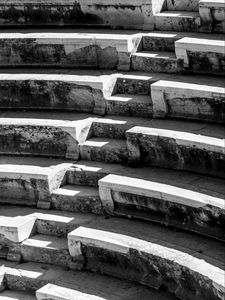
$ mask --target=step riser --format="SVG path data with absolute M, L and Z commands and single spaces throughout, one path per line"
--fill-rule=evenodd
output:
M 64 81 L 42 80 L 40 75 L 40 79 L 34 80 L 29 80 L 28 78 L 25 80 L 5 80 L 3 78 L 0 82 L 0 109 L 21 109 L 44 110 L 76 111 L 77 112 L 105 114 L 105 101 L 101 90 L 93 88 L 89 85 L 79 85 L 79 83 L 73 83 L 69 81 Z
M 129 129 L 130 129 L 131 124 L 130 126 L 126 124 L 123 125 L 119 124 L 110 124 L 98 122 L 94 122 L 92 128 L 94 137 L 104 138 L 117 139 L 125 139 L 125 131 Z
M 223 222 L 225 215 L 221 210 L 209 206 L 198 208 L 177 204 L 179 203 L 164 201 L 157 199 L 127 193 L 121 192 L 112 192 L 112 197 L 114 201 L 115 209 L 114 213 L 115 215 L 127 217 L 128 215 L 138 219 L 160 223 L 167 226 L 175 227 L 189 231 L 195 232 L 221 240 L 225 241 L 225 238 Z
M 49 264 L 56 265 L 64 267 L 69 267 L 71 259 L 68 250 L 62 250 L 46 249 L 35 247 L 22 245 L 21 248 L 21 258 L 23 261 L 30 262 L 36 262 Z
M 36 233 L 40 234 L 47 235 L 61 236 L 66 237 L 68 233 L 78 227 L 74 224 L 68 224 L 57 222 L 56 222 L 49 220 L 45 220 L 37 219 L 36 222 Z
M 150 79 L 144 79 L 146 80 L 140 79 L 136 79 L 128 78 L 122 77 L 124 78 L 118 78 L 116 82 L 116 85 L 114 90 L 114 94 L 129 94 L 136 95 L 134 94 L 143 95 L 149 95 L 150 93 L 150 86 L 153 81 Z
M 176 11 L 193 11 L 198 12 L 199 10 L 199 0 L 166 0 L 167 2 L 167 10 Z
M 76 169 L 71 169 L 67 171 L 66 176 L 67 184 L 74 185 L 84 185 L 96 187 L 98 186 L 98 181 L 105 176 L 109 174 L 105 172 L 97 171 L 95 172 L 82 170 L 78 168 L 77 169 L 75 168 Z
M 6 2 L 0 6 L 0 15 L 1 19 L 0 26 L 4 27 L 17 26 L 59 26 L 57 27 L 68 26 L 91 27 L 100 27 L 124 29 L 153 29 L 153 14 L 148 15 L 151 10 L 151 2 L 147 3 L 147 5 L 141 1 L 137 1 L 134 3 L 103 3 L 100 1 L 96 1 L 93 3 L 90 1 L 85 2 L 81 1 L 71 1 L 61 2 L 57 1 L 56 3 L 51 1 L 43 3 L 36 1 L 20 4 L 22 3 L 17 1 L 17 4 L 13 3 L 8 3 Z
M 195 18 L 175 17 L 164 16 L 156 15 L 155 18 L 155 30 L 165 31 L 169 31 L 188 32 L 199 32 L 201 27 L 201 24 L 200 17 Z
M 79 153 L 78 142 L 68 133 L 61 128 L 45 126 L 34 126 L 0 125 L 0 137 L 2 141 L 0 148 L 0 154 L 25 155 L 29 155 L 53 157 L 59 158 L 78 159 Z
M 162 37 L 154 37 L 146 35 L 144 36 L 143 37 L 143 50 L 150 51 L 174 52 L 175 52 L 175 41 L 180 38 L 173 37 L 175 38 L 169 37 L 170 38 Z
M 114 101 L 116 100 L 111 101 L 108 98 L 106 105 L 106 110 L 108 115 L 112 115 L 131 116 L 136 117 L 151 118 L 152 116 L 152 105 L 150 97 L 149 98 L 149 103 L 128 102 Z
M 102 204 L 101 200 L 99 196 L 98 197 L 94 196 L 95 197 L 89 196 L 83 197 L 75 196 L 61 195 L 54 193 L 53 192 L 52 197 L 51 207 L 54 209 L 65 211 L 75 212 L 90 213 L 98 214 L 102 214 L 103 210 L 102 209 Z
M 222 146 L 219 151 L 213 150 L 207 149 L 207 145 L 203 145 L 197 146 L 193 143 L 188 143 L 188 141 L 180 141 L 173 138 L 152 135 L 146 136 L 143 134 L 130 133 L 129 131 L 126 133 L 127 137 L 130 163 L 135 165 L 154 166 L 165 168 L 173 169 L 190 171 L 224 178 L 225 176 L 224 169 L 225 171 L 225 155 L 222 151 Z
M 147 72 L 164 73 L 179 73 L 184 72 L 182 61 L 176 60 L 177 59 L 172 60 L 164 58 L 160 59 L 156 57 L 151 58 L 149 57 L 139 56 L 133 55 L 132 58 L 132 69 L 135 71 Z

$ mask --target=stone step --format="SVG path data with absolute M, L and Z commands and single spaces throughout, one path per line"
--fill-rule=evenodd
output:
M 137 34 L 132 35 L 88 33 L 84 34 L 80 33 L 51 32 L 29 33 L 0 33 L 0 41 L 1 45 L 0 50 L 0 67 L 48 67 L 81 68 L 104 69 L 112 69 L 129 70 L 130 66 L 130 54 L 137 49 L 141 40 L 141 35 Z
M 51 205 L 53 209 L 65 211 L 75 212 L 90 213 L 100 214 L 103 212 L 102 207 L 102 203 L 99 194 L 98 188 L 94 187 L 86 186 L 66 185 L 56 190 L 51 194 L 52 200 Z
M 139 299 L 148 300 L 172 300 L 170 296 L 165 296 L 153 290 L 143 286 L 137 285 L 128 281 L 114 278 L 110 276 L 103 276 L 96 273 L 72 271 L 65 270 L 65 268 L 45 264 L 29 263 L 22 263 L 18 264 L 14 263 L 9 263 L 6 261 L 0 261 L 1 265 L 4 265 L 6 284 L 8 288 L 13 289 L 19 294 L 19 290 L 24 290 L 30 293 L 34 293 L 38 290 L 49 284 L 54 285 L 54 291 L 56 286 L 58 290 L 59 287 L 72 289 L 77 292 L 76 298 L 67 298 L 67 300 L 83 299 L 114 300 L 135 300 Z M 57 298 L 53 298 L 52 294 L 46 295 L 52 299 L 62 299 L 65 294 L 60 293 Z M 25 298 L 17 299 L 20 300 L 31 300 Z
M 114 84 L 113 77 L 108 76 L 78 75 L 72 75 L 60 72 L 62 74 L 51 74 L 51 70 L 46 70 L 46 74 L 35 74 L 23 73 L 27 71 L 21 70 L 21 74 L 0 74 L 0 109 L 23 109 L 46 110 L 74 111 L 88 113 L 105 114 L 105 97 L 111 95 Z
M 68 235 L 69 245 L 69 250 L 75 262 L 81 262 L 80 253 L 82 254 L 86 264 L 82 267 L 86 270 L 99 271 L 103 274 L 107 274 L 131 280 L 159 290 L 163 286 L 167 292 L 184 299 L 204 299 L 206 292 L 208 299 L 223 299 L 217 296 L 219 293 L 224 294 L 224 279 L 223 252 L 223 243 L 217 244 L 216 249 L 220 254 L 212 254 L 213 249 L 207 243 L 205 250 L 202 243 L 197 236 L 193 235 L 188 236 L 182 232 L 172 232 L 167 228 L 160 227 L 160 231 L 156 230 L 156 226 L 150 223 L 148 229 L 146 224 L 120 219 L 119 223 L 115 218 L 111 219 L 102 221 L 103 228 L 98 223 L 83 227 L 79 227 Z M 180 272 L 189 280 L 182 284 L 182 278 Z M 195 289 L 190 290 L 188 281 L 192 287 L 195 283 Z M 217 288 L 211 289 L 212 284 Z M 146 278 L 146 271 L 150 275 Z M 126 227 L 124 222 L 128 222 Z
M 222 194 L 218 197 L 214 197 L 198 192 L 158 182 L 154 179 L 153 181 L 145 180 L 127 176 L 109 175 L 99 180 L 99 191 L 102 201 L 102 205 L 108 209 L 108 214 L 110 209 L 112 214 L 136 217 L 142 219 L 159 222 L 168 225 L 210 236 L 225 241 L 225 235 L 223 227 L 223 221 L 221 222 L 225 216 L 224 200 Z
M 150 119 L 146 118 L 129 117 L 125 116 L 105 116 L 107 117 L 97 119 L 97 120 L 93 122 L 92 129 L 93 138 L 94 137 L 102 138 L 119 139 L 124 139 L 126 138 L 125 133 L 127 130 L 137 125 L 138 124 L 147 127 L 150 123 Z
M 106 99 L 106 111 L 108 115 L 121 115 L 138 117 L 142 117 L 147 118 L 152 117 L 152 103 L 150 95 L 134 95 L 120 94 L 116 94 Z
M 214 74 L 223 76 L 225 74 L 224 67 L 225 55 L 224 51 L 225 43 L 224 39 L 219 40 L 215 40 L 192 38 L 187 37 L 179 40 L 175 42 L 175 50 L 177 58 L 183 60 L 184 64 L 186 68 L 193 72 Z
M 131 129 L 126 132 L 127 141 L 127 145 L 129 153 L 129 157 L 131 164 L 150 166 L 155 166 L 195 172 L 224 178 L 225 176 L 224 170 L 225 170 L 224 134 L 221 138 L 212 137 L 212 135 L 206 131 L 200 132 L 195 132 L 191 133 L 186 131 L 171 130 L 168 128 L 166 129 L 137 127 Z
M 59 113 L 42 113 L 41 116 L 39 112 L 20 112 L 22 113 L 14 112 L 8 112 L 6 113 L 1 113 L 0 124 L 0 134 L 2 142 L 0 146 L 0 154 L 46 156 L 70 159 L 78 159 L 79 155 L 79 151 L 78 142 L 84 142 L 88 136 L 94 118 L 84 114 L 69 114 L 63 115 Z
M 3 245 L 7 245 L 11 242 L 15 243 L 22 242 L 28 238 L 35 234 L 48 235 L 62 237 L 66 237 L 69 232 L 80 226 L 84 226 L 99 217 L 93 214 L 76 213 L 69 211 L 61 211 L 52 209 L 48 211 L 31 207 L 24 206 L 2 205 L 0 209 L 1 222 L 0 223 L 1 240 L 0 243 Z M 4 224 L 2 220 L 7 218 L 8 223 Z M 21 227 L 21 224 L 26 224 L 26 226 Z M 17 220 L 20 219 L 20 222 Z
M 124 166 L 85 161 L 81 161 L 73 165 L 67 173 L 67 182 L 71 184 L 99 186 L 101 200 L 103 206 L 108 213 L 125 217 L 131 217 L 160 223 L 210 236 L 218 239 L 225 240 L 222 220 L 224 213 L 224 180 L 182 172 L 153 168 L 138 168 L 134 169 Z M 210 218 L 215 218 L 213 222 L 209 222 Z M 213 226 L 210 224 L 218 224 Z
M 128 151 L 127 150 L 126 141 L 124 140 L 109 139 L 99 138 L 91 138 L 84 143 L 79 145 L 80 151 L 80 159 L 85 160 L 89 160 L 106 162 L 111 163 L 121 163 L 125 164 L 127 160 Z
M 179 31 L 192 32 L 196 32 L 200 31 L 201 25 L 201 20 L 198 12 L 180 11 L 162 11 L 164 12 L 157 13 L 155 16 L 155 30 L 166 31 Z
M 154 32 L 147 33 L 143 33 L 142 42 L 142 46 L 144 51 L 156 51 L 171 52 L 175 52 L 175 42 L 181 39 L 186 37 L 191 38 L 207 39 L 214 40 L 223 40 L 223 38 L 222 34 L 218 34 L 214 33 L 213 34 L 207 33 L 183 32 L 153 31 Z
M 37 27 L 46 28 L 50 27 L 89 28 L 108 28 L 127 29 L 152 30 L 153 14 L 148 12 L 152 10 L 152 6 L 151 2 L 142 3 L 144 1 L 129 2 L 127 1 L 122 3 L 118 0 L 108 1 L 95 0 L 94 4 L 91 0 L 85 1 L 78 0 L 74 2 L 73 0 L 66 0 L 62 1 L 56 0 L 52 1 L 48 0 L 44 1 L 34 0 L 26 0 L 22 2 L 19 0 L 0 0 L 0 24 L 1 28 L 10 27 L 16 28 Z
M 31 293 L 19 291 L 7 290 L 3 290 L 5 291 L 0 292 L 0 300 L 35 300 L 37 299 L 34 294 L 33 296 Z
M 27 157 L 17 156 L 19 157 L 7 156 L 0 156 L 0 186 L 1 194 L 0 201 L 1 205 L 5 203 L 20 205 L 36 206 L 37 205 L 49 208 L 50 204 L 50 196 L 53 190 L 59 187 L 63 183 L 66 171 L 73 163 L 68 161 L 68 162 L 58 159 Z
M 29 238 L 25 240 L 19 245 L 11 245 L 10 250 L 11 257 L 15 253 L 20 255 L 20 260 L 27 262 L 34 262 L 43 263 L 62 266 L 63 267 L 69 267 L 71 260 L 68 250 L 67 239 L 63 237 L 58 237 L 51 235 L 36 234 Z
M 159 52 L 143 51 L 141 52 L 137 52 L 133 54 L 132 55 L 132 68 L 134 71 L 147 72 L 172 73 L 180 73 L 184 71 L 183 64 L 181 60 L 178 60 L 175 54 L 171 52 Z
M 165 117 L 191 119 L 196 119 L 196 120 L 212 122 L 223 123 L 225 122 L 225 88 L 223 87 L 220 88 L 216 86 L 203 85 L 186 83 L 182 82 L 164 81 L 159 81 L 152 84 L 151 87 L 151 96 L 153 104 L 153 117 Z
M 167 10 L 172 11 L 193 11 L 198 12 L 199 10 L 199 0 L 166 0 L 167 4 Z

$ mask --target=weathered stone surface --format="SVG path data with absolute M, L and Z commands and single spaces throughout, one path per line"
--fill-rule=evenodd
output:
M 98 138 L 93 138 L 88 140 L 84 143 L 79 145 L 80 151 L 80 155 L 81 159 L 86 160 L 100 161 L 110 163 L 121 163 L 125 164 L 127 160 L 127 149 L 126 144 L 124 140 L 110 140 Z
M 137 49 L 141 40 L 141 35 L 137 34 L 131 35 L 120 35 L 88 34 L 84 35 L 77 33 L 28 33 L 30 34 L 10 33 L 4 34 L 3 32 L 0 36 L 0 66 L 30 66 L 43 67 L 51 66 L 75 68 L 94 68 L 129 70 L 130 66 L 130 54 Z
M 159 81 L 151 85 L 151 93 L 153 105 L 153 115 L 156 117 L 165 117 L 180 118 L 201 120 L 210 121 L 221 123 L 225 123 L 225 89 L 222 87 L 218 87 L 206 85 L 189 84 L 183 82 L 163 81 Z
M 152 115 L 152 105 L 151 96 L 149 95 L 133 95 L 121 94 L 117 94 L 115 95 L 110 97 L 106 99 L 106 111 L 108 115 L 119 115 L 148 118 L 153 116 Z
M 102 205 L 101 200 L 99 196 L 98 189 L 91 187 L 80 187 L 67 185 L 54 191 L 51 196 L 52 200 L 51 204 L 53 208 L 58 210 L 78 212 L 89 213 L 102 214 Z
M 81 120 L 67 121 L 58 120 L 30 119 L 2 118 L 0 121 L 0 135 L 2 142 L 0 146 L 0 153 L 3 154 L 29 155 L 40 156 L 46 156 L 71 159 L 78 159 L 79 155 L 79 150 L 78 143 L 85 141 L 88 135 L 93 119 L 89 118 Z
M 155 15 L 155 28 L 156 30 L 165 31 L 175 31 L 194 32 L 199 31 L 201 27 L 201 20 L 198 12 L 180 11 L 164 11 Z
M 90 113 L 105 114 L 105 101 L 103 93 L 105 89 L 109 89 L 108 84 L 104 84 L 104 79 L 90 76 L 81 76 L 41 74 L 23 74 L 25 75 L 17 74 L 2 74 L 0 77 L 0 108 L 9 109 L 21 109 L 50 110 L 73 111 Z
M 225 211 L 223 203 L 223 199 L 198 192 L 174 186 L 141 179 L 124 176 L 113 175 L 109 175 L 99 180 L 99 191 L 103 206 L 107 206 L 111 202 L 112 209 L 111 214 L 117 214 L 125 216 L 131 216 L 142 219 L 160 222 L 165 224 L 211 236 L 218 239 L 225 240 L 224 226 L 225 222 Z
M 139 53 L 134 53 L 132 56 L 132 69 L 136 71 L 149 72 L 170 73 L 179 73 L 183 71 L 184 71 L 183 64 L 182 60 L 177 59 L 174 53 L 166 52 L 168 53 L 161 53 L 141 52 L 137 52 Z
M 215 1 L 207 0 L 200 0 L 199 5 L 199 12 L 201 17 L 202 23 L 202 31 L 209 32 L 213 31 L 216 32 L 224 33 L 225 31 L 225 4 L 223 0 L 213 0 Z
M 225 58 L 224 49 L 225 45 L 225 41 L 221 39 L 219 40 L 200 39 L 196 38 L 190 38 L 186 37 L 179 40 L 175 42 L 175 49 L 177 58 L 184 61 L 184 65 L 189 71 L 201 73 L 211 73 L 211 74 L 215 73 L 219 75 L 224 75 Z
M 168 247 L 159 245 L 153 242 L 147 242 L 121 234 L 81 227 L 68 234 L 69 252 L 76 260 L 76 248 L 80 243 L 85 262 L 84 268 L 88 270 L 97 270 L 104 274 L 113 275 L 122 278 L 126 278 L 131 280 L 148 286 L 155 289 L 161 289 L 162 287 L 178 297 L 189 300 L 196 299 L 201 300 L 205 299 L 206 295 L 208 300 L 223 299 L 224 293 L 224 272 L 220 269 L 209 264 L 190 255 Z
M 208 174 L 224 178 L 225 162 L 224 139 L 211 138 L 195 134 L 169 130 L 158 129 L 154 128 L 135 127 L 126 132 L 127 140 L 127 145 L 129 153 L 129 157 L 131 164 L 151 166 L 191 171 L 199 173 Z
M 146 76 L 139 76 L 131 75 L 127 75 L 123 77 L 122 76 L 118 77 L 114 91 L 114 94 L 130 94 L 145 95 L 149 95 L 150 93 L 150 88 L 151 80 Z
M 1 20 L 0 25 L 3 26 L 28 25 L 37 26 L 63 26 L 68 25 L 73 26 L 80 25 L 84 26 L 97 25 L 107 27 L 118 28 L 149 29 L 153 29 L 153 20 L 152 5 L 151 1 L 141 0 L 136 0 L 131 3 L 127 1 L 120 2 L 116 0 L 114 2 L 98 0 L 94 3 L 90 0 L 83 1 L 81 0 L 53 1 L 40 1 L 30 0 L 22 1 L 7 1 L 2 0 L 0 3 L 0 16 Z
M 24 166 L 13 164 L 1 164 L 0 171 L 0 183 L 1 195 L 0 202 L 3 203 L 18 204 L 22 205 L 31 206 L 37 205 L 38 201 L 43 201 L 49 203 L 50 199 L 50 195 L 54 189 L 58 188 L 63 181 L 66 171 L 71 165 L 70 163 L 62 164 L 58 163 L 60 164 L 49 167 L 41 167 L 33 165 L 24 165 Z
M 166 0 L 167 4 L 167 9 L 173 11 L 194 11 L 198 12 L 199 6 L 199 0 L 190 0 L 186 1 L 180 0 Z

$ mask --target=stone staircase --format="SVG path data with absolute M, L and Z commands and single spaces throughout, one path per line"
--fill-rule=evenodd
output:
M 60 300 L 90 299 L 97 300 L 176 300 L 223 300 L 225 296 L 224 273 L 225 210 L 224 193 L 225 161 L 225 110 L 224 64 L 223 11 L 223 3 L 219 1 L 187 1 L 183 0 L 151 1 L 138 0 L 133 3 L 112 1 L 75 1 L 0 1 L 0 300 Z M 206 10 L 211 12 L 210 24 L 202 16 Z

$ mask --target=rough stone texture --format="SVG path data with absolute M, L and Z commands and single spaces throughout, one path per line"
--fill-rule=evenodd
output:
M 166 225 L 169 225 L 206 235 L 223 240 L 225 240 L 224 225 L 225 227 L 225 213 L 220 209 L 210 205 L 198 208 L 169 201 L 161 200 L 155 198 L 121 192 L 112 192 L 112 197 L 114 201 L 115 209 L 115 213 L 121 215 L 129 215 L 141 219 L 159 222 Z
M 225 73 L 225 55 L 223 54 L 211 52 L 197 52 L 187 51 L 187 53 L 189 61 L 189 65 L 188 69 L 192 72 L 200 73 L 215 74 L 223 76 Z
M 28 25 L 49 26 L 63 26 L 68 25 L 73 26 L 80 25 L 84 26 L 89 25 L 93 25 L 116 28 L 153 29 L 153 16 L 151 6 L 151 1 L 137 0 L 131 3 L 128 1 L 123 1 L 123 3 L 116 1 L 112 2 L 99 0 L 94 3 L 91 1 L 76 0 L 72 1 L 68 0 L 63 2 L 59 1 L 42 1 L 44 2 L 36 1 L 12 1 L 8 2 L 4 1 L 0 1 L 0 16 L 1 20 L 0 25 L 3 26 Z
M 201 0 L 200 3 L 199 12 L 201 17 L 202 23 L 202 31 L 209 32 L 215 32 L 224 33 L 225 31 L 225 9 L 224 2 L 223 0 L 211 1 L 207 1 Z
M 100 161 L 110 163 L 120 163 L 124 164 L 127 160 L 127 149 L 125 141 L 121 140 L 111 140 L 94 138 L 94 139 L 87 140 L 84 144 L 80 144 L 79 146 L 80 150 L 80 156 L 82 160 Z
M 198 12 L 188 12 L 164 11 L 164 12 L 156 14 L 155 17 L 155 30 L 166 31 L 177 31 L 182 32 L 180 31 L 189 32 L 198 32 L 201 28 L 201 20 L 199 16 Z
M 102 212 L 102 205 L 100 197 L 97 189 L 89 187 L 79 187 L 67 185 L 61 188 L 54 191 L 51 196 L 52 200 L 51 204 L 53 208 L 58 210 L 78 212 L 86 213 L 90 213 L 101 214 Z
M 224 272 L 218 268 L 214 267 L 207 263 L 195 258 L 192 256 L 170 248 L 153 243 L 146 242 L 123 235 L 103 231 L 80 227 L 69 234 L 69 250 L 71 255 L 76 259 L 76 248 L 80 247 L 85 260 L 84 269 L 95 271 L 99 271 L 104 274 L 112 275 L 122 278 L 126 278 L 158 290 L 163 289 L 181 299 L 193 300 L 202 300 L 206 297 L 210 300 L 222 300 L 224 295 L 224 284 L 223 282 Z
M 159 81 L 151 85 L 151 94 L 153 103 L 153 107 L 154 117 L 163 117 L 180 118 L 202 120 L 223 123 L 225 122 L 225 89 L 217 87 L 210 86 L 184 83 L 180 82 L 166 81 Z
M 122 115 L 126 116 L 139 117 L 147 118 L 152 117 L 152 103 L 150 95 L 132 95 L 122 94 L 119 94 L 112 96 L 106 100 L 106 111 L 108 115 L 118 115 L 122 116 Z
M 70 76 L 66 76 L 60 80 L 54 75 L 51 81 L 51 76 L 46 77 L 43 81 L 44 76 L 40 76 L 33 80 L 26 76 L 27 78 L 23 80 L 3 80 L 0 81 L 0 108 L 9 109 L 30 109 L 71 111 L 105 114 L 105 100 L 101 89 L 93 88 L 91 84 L 80 84 L 77 81 L 71 82 L 75 79 Z
M 179 138 L 175 136 L 175 132 L 173 132 L 174 136 L 168 132 L 164 134 L 159 128 L 157 135 L 153 129 L 153 131 L 146 129 L 141 131 L 137 128 L 135 128 L 126 132 L 130 163 L 135 164 L 149 166 L 155 166 L 174 169 L 191 171 L 199 173 L 208 174 L 221 177 L 224 177 L 225 163 L 224 144 L 223 140 L 212 140 L 212 144 L 203 143 L 201 144 L 199 136 L 199 143 L 193 141 L 189 142 L 189 137 L 185 138 L 182 134 Z M 213 149 L 216 141 L 222 145 L 217 148 Z M 194 140 L 195 135 L 191 136 Z
M 3 154 L 29 155 L 57 157 L 66 158 L 70 158 L 77 159 L 79 154 L 78 146 L 78 142 L 68 133 L 61 128 L 57 127 L 45 126 L 36 126 L 20 125 L 14 126 L 9 124 L 7 125 L 1 125 L 0 130 L 0 137 L 2 141 L 0 148 L 0 153 Z
M 167 4 L 167 9 L 173 11 L 194 11 L 198 12 L 199 6 L 199 0 L 190 0 L 186 1 L 182 0 L 166 0 Z
M 101 34 L 89 34 L 85 36 L 81 34 L 71 33 L 44 33 L 18 34 L 8 33 L 0 35 L 0 66 L 28 66 L 45 67 L 49 66 L 73 68 L 114 69 L 129 70 L 130 66 L 130 54 L 137 49 L 141 40 L 141 35 L 113 35 L 110 39 L 107 35 Z
M 127 77 L 120 77 L 117 79 L 116 86 L 114 92 L 116 94 L 130 94 L 145 95 L 149 95 L 150 93 L 150 87 L 151 81 L 147 79 L 135 77 L 133 79 L 132 76 L 127 75 Z
M 153 53 L 153 54 L 146 52 L 147 53 L 141 52 L 140 53 L 136 53 L 132 55 L 132 69 L 136 71 L 147 72 L 171 73 L 179 73 L 183 71 L 184 71 L 183 64 L 182 60 L 178 60 L 174 55 L 173 53 L 161 53 Z

